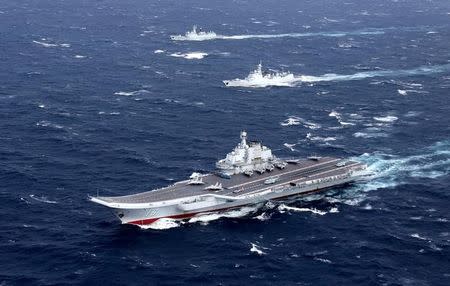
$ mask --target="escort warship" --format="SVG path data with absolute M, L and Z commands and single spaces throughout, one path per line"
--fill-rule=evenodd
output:
M 167 218 L 179 220 L 188 219 L 194 216 L 214 212 L 218 212 L 292 196 L 313 194 L 334 187 L 364 179 L 367 175 L 366 166 L 359 162 L 339 158 L 314 156 L 303 159 L 282 159 L 274 156 L 269 148 L 256 141 L 247 141 L 247 134 L 244 130 L 240 135 L 241 141 L 225 158 L 216 162 L 216 171 L 208 174 L 193 173 L 189 179 L 177 182 L 170 186 L 141 193 L 123 196 L 109 197 L 104 196 L 88 197 L 91 201 L 111 208 L 115 214 L 124 224 L 143 225 L 151 224 L 162 218 Z

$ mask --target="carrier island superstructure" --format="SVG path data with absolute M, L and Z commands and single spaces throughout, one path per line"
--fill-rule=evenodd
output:
M 248 141 L 246 132 L 242 131 L 240 136 L 241 142 L 223 159 L 217 162 L 215 171 L 208 174 L 194 173 L 187 179 L 166 187 L 136 194 L 114 197 L 97 196 L 88 198 L 93 202 L 103 205 L 112 209 L 116 216 L 125 224 L 144 225 L 151 224 L 162 218 L 168 218 L 180 220 L 187 219 L 197 215 L 213 212 L 218 212 L 291 196 L 313 194 L 334 187 L 364 179 L 367 174 L 365 165 L 359 162 L 339 158 L 314 156 L 303 159 L 281 159 L 274 156 L 269 148 L 256 141 Z

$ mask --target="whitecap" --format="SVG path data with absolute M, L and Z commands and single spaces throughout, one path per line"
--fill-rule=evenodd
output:
M 208 56 L 208 54 L 203 52 L 192 52 L 188 53 L 174 53 L 170 54 L 170 56 L 175 57 L 181 57 L 187 59 L 202 59 L 207 56 Z
M 288 211 L 305 212 L 309 212 L 320 215 L 324 215 L 328 213 L 325 211 L 318 210 L 314 208 L 301 208 L 291 207 L 284 204 L 280 204 L 282 205 L 278 206 L 278 210 L 279 210 L 282 212 L 287 210 Z
M 398 94 L 405 96 L 406 94 L 407 96 L 407 92 L 408 91 L 399 89 L 397 90 Z
M 21 201 L 25 202 L 26 204 L 30 204 L 32 203 L 25 198 L 21 197 L 20 200 Z
M 321 127 L 321 125 L 320 124 L 305 120 L 305 119 L 295 116 L 290 116 L 282 122 L 279 124 L 282 126 L 291 126 L 302 125 L 307 128 L 315 130 L 316 129 L 320 129 Z
M 389 136 L 385 133 L 373 133 L 359 132 L 355 132 L 353 135 L 354 137 L 359 138 L 366 138 L 364 139 L 375 138 L 387 137 Z
M 334 117 L 339 120 L 341 118 L 341 114 L 340 113 L 333 110 L 329 113 L 329 115 L 330 117 Z
M 412 234 L 410 236 L 414 238 L 416 238 L 422 240 L 427 240 L 427 238 L 421 236 L 417 233 Z
M 259 215 L 253 218 L 261 221 L 265 221 L 270 219 L 271 217 L 271 215 L 265 212 L 264 212 Z
M 87 58 L 85 57 L 87 56 L 80 55 L 75 55 L 74 58 L 81 59 Z
M 297 150 L 293 148 L 297 145 L 296 144 L 292 144 L 284 143 L 283 146 L 284 146 L 289 149 L 289 150 L 294 152 L 295 151 Z
M 338 47 L 341 48 L 347 49 L 357 47 L 353 44 L 348 42 L 344 42 L 342 43 L 338 43 Z
M 33 43 L 40 45 L 44 47 L 55 47 L 59 46 L 57 44 L 47 43 L 46 42 L 33 40 Z
M 329 211 L 329 213 L 339 213 L 339 209 L 336 207 L 332 207 Z
M 373 117 L 373 119 L 375 119 L 377 121 L 386 123 L 390 123 L 398 120 L 398 117 L 389 115 L 388 116 L 380 117 Z
M 259 250 L 259 246 L 255 245 L 257 244 L 251 243 L 251 246 L 250 251 L 255 253 L 259 255 L 265 255 L 266 253 L 260 249 Z
M 33 194 L 29 195 L 29 197 L 37 201 L 44 203 L 52 204 L 56 204 L 59 202 L 51 200 L 50 200 L 46 197 L 44 196 L 38 197 Z
M 329 264 L 333 263 L 330 261 L 330 260 L 322 258 L 316 257 L 312 258 L 317 261 Z
M 324 142 L 335 141 L 338 140 L 334 137 L 326 137 L 314 136 L 310 133 L 307 133 L 306 138 L 311 141 L 317 141 Z
M 159 49 L 158 49 L 153 52 L 156 54 L 163 53 L 166 51 Z
M 279 124 L 282 126 L 287 126 L 300 125 L 300 118 L 296 117 L 290 117 L 288 118 Z
M 38 122 L 37 121 L 36 126 L 44 127 L 48 127 L 56 129 L 62 129 L 65 127 L 61 125 L 60 125 L 44 120 Z
M 344 126 L 348 126 L 352 125 L 352 126 L 356 125 L 355 123 L 342 121 L 342 117 L 340 113 L 336 111 L 332 110 L 329 114 L 330 117 L 333 117 L 337 119 L 337 120 L 340 124 L 340 125 Z
M 143 89 L 141 90 L 133 91 L 129 92 L 121 91 L 115 92 L 114 95 L 127 96 L 131 96 L 143 94 L 148 93 L 150 93 L 150 91 Z
M 372 205 L 371 205 L 369 203 L 365 204 L 362 208 L 362 209 L 367 210 L 372 210 L 373 209 Z
M 240 208 L 231 210 L 223 212 L 216 212 L 201 214 L 199 214 L 195 216 L 188 220 L 188 223 L 195 223 L 199 222 L 205 225 L 212 221 L 219 220 L 217 219 L 224 218 L 237 218 L 245 216 L 258 210 L 259 206 L 248 206 Z
M 343 126 L 354 126 L 357 124 L 350 122 L 339 121 L 339 123 Z

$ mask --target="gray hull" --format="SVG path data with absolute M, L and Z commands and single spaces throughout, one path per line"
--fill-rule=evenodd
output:
M 188 181 L 181 181 L 165 188 L 128 196 L 116 197 L 91 197 L 91 201 L 98 203 L 113 209 L 118 218 L 124 223 L 140 225 L 151 224 L 161 218 L 184 219 L 200 214 L 225 210 L 264 202 L 290 196 L 309 194 L 362 179 L 365 175 L 363 171 L 365 166 L 357 162 L 328 157 L 312 160 L 295 160 L 282 169 L 275 169 L 261 174 L 257 173 L 249 177 L 243 174 L 233 175 L 226 179 L 214 174 L 209 174 L 202 177 L 204 185 L 190 185 Z M 208 190 L 205 186 L 214 184 L 222 186 L 220 190 Z

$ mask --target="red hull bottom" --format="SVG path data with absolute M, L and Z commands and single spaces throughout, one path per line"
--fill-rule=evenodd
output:
M 129 224 L 135 225 L 139 226 L 148 225 L 153 223 L 160 219 L 165 218 L 182 220 L 191 218 L 199 214 L 206 214 L 210 213 L 223 211 L 233 209 L 240 208 L 245 206 L 252 205 L 253 204 L 245 204 L 243 205 L 242 205 L 226 208 L 219 209 L 206 212 L 201 212 L 182 214 L 165 217 L 153 218 L 133 221 L 126 223 Z M 299 194 L 295 194 L 279 197 L 272 200 L 277 200 L 282 199 L 288 197 L 301 196 L 308 195 L 314 193 L 322 192 L 326 190 L 338 187 L 338 185 L 334 186 L 321 189 L 313 190 Z M 350 184 L 348 183 L 344 183 L 343 185 Z

